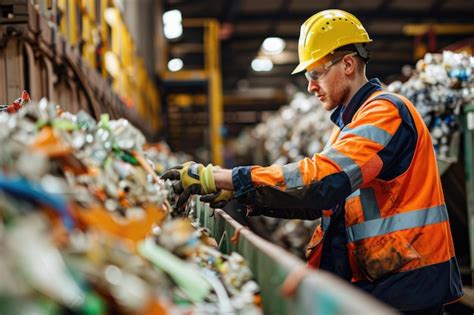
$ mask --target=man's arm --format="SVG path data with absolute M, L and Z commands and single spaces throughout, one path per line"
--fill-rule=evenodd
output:
M 273 217 L 289 219 L 302 219 L 313 220 L 320 217 L 321 213 L 312 209 L 295 208 L 291 202 L 291 206 L 287 209 L 280 209 L 277 211 L 272 208 L 255 208 L 248 214 L 252 216 L 263 215 Z M 233 190 L 235 189 L 233 184 L 232 177 L 232 170 L 226 169 L 215 169 L 213 173 L 216 186 L 217 189 Z
M 342 130 L 337 140 L 329 147 L 312 158 L 306 158 L 300 161 L 281 166 L 277 165 L 266 167 L 257 166 L 245 167 L 238 167 L 233 169 L 233 181 L 236 197 L 240 202 L 258 207 L 280 209 L 292 207 L 296 208 L 329 209 L 345 198 L 352 192 L 365 185 L 378 175 L 383 166 L 383 162 L 378 154 L 390 141 L 399 128 L 402 121 L 396 106 L 385 101 L 377 100 L 366 105 L 356 118 Z
M 232 191 L 235 190 L 232 180 L 232 170 L 226 169 L 215 169 L 213 172 L 215 184 L 217 189 L 221 189 L 230 190 Z

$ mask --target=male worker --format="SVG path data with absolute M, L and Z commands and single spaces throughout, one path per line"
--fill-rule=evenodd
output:
M 191 194 L 207 195 L 200 200 L 211 202 L 211 206 L 221 206 L 235 191 L 235 198 L 248 205 L 249 215 L 263 215 L 282 218 L 315 219 L 321 217 L 322 223 L 315 231 L 308 247 L 308 264 L 332 272 L 407 314 L 442 314 L 443 305 L 459 299 L 463 295 L 459 271 L 455 256 L 443 193 L 430 134 L 417 111 L 409 100 L 399 95 L 383 92 L 378 79 L 366 80 L 365 69 L 369 56 L 365 46 L 371 39 L 359 20 L 351 14 L 341 10 L 326 10 L 313 15 L 302 25 L 299 41 L 299 64 L 292 73 L 304 71 L 308 81 L 308 91 L 316 95 L 326 111 L 333 111 L 331 118 L 335 125 L 331 138 L 322 152 L 297 162 L 284 165 L 235 167 L 231 171 L 189 162 L 164 174 L 164 178 L 177 179 L 184 190 L 178 203 L 182 205 Z

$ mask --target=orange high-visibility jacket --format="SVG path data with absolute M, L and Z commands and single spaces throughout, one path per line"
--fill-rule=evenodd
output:
M 309 265 L 317 268 L 323 254 L 323 241 L 325 232 L 331 225 L 331 219 L 339 205 L 343 210 L 347 253 L 352 278 L 352 282 L 390 304 L 403 310 L 421 309 L 451 302 L 462 296 L 462 287 L 434 151 L 429 132 L 422 119 L 410 101 L 403 97 L 376 89 L 369 94 L 352 115 L 351 120 L 340 129 L 337 125 L 328 144 L 322 152 L 294 163 L 283 165 L 241 167 L 233 169 L 233 181 L 239 200 L 251 206 L 250 214 L 262 214 L 276 217 L 312 219 L 322 216 L 322 223 L 315 231 L 309 246 Z M 393 151 L 390 143 L 403 124 L 404 130 L 411 130 L 413 145 L 412 149 Z M 400 164 L 406 164 L 401 170 Z

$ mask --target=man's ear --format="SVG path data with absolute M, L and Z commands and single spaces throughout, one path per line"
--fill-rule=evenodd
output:
M 354 73 L 356 70 L 357 66 L 357 62 L 354 57 L 350 56 L 345 56 L 343 59 L 344 71 L 346 75 L 350 75 Z

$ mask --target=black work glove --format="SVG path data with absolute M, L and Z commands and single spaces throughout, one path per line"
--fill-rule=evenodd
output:
M 218 208 L 222 209 L 227 203 L 228 201 L 234 197 L 234 191 L 224 190 L 220 190 L 212 194 L 205 195 L 200 198 L 200 201 L 207 203 L 209 203 L 211 208 Z
M 168 179 L 172 181 L 173 189 L 175 193 L 179 195 L 179 197 L 176 206 L 180 208 L 185 205 L 190 196 L 195 194 L 202 195 L 213 194 L 217 192 L 213 174 L 213 165 L 211 164 L 204 166 L 203 164 L 192 162 L 187 162 L 183 164 L 169 169 L 160 176 L 164 180 Z

